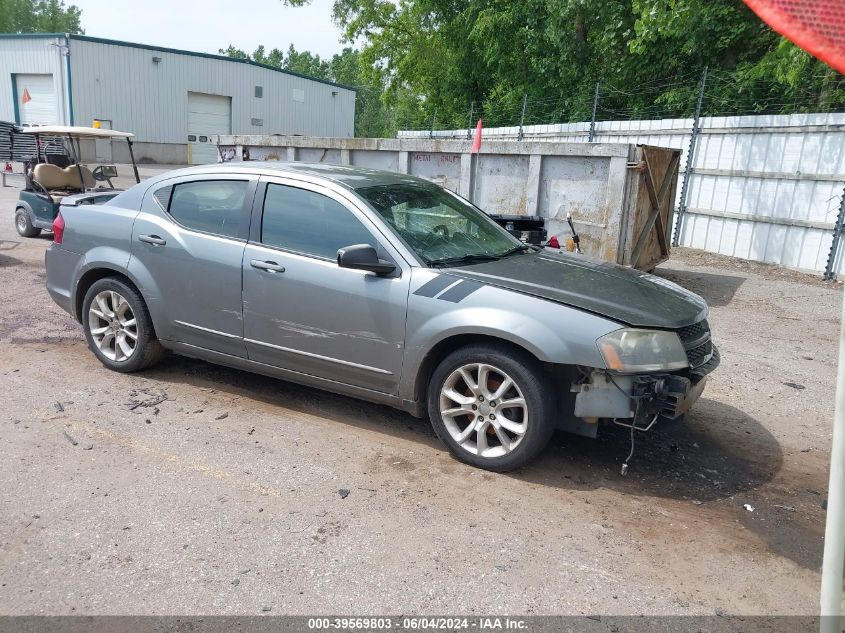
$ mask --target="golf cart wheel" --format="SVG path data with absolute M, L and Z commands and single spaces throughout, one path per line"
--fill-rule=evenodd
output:
M 430 419 L 436 433 L 455 457 L 468 464 L 491 471 L 504 472 L 524 466 L 547 445 L 555 428 L 554 418 L 553 387 L 539 362 L 524 351 L 494 344 L 472 344 L 457 350 L 445 358 L 433 372 L 429 385 L 427 402 Z
M 15 216 L 15 226 L 18 233 L 20 235 L 27 238 L 40 236 L 42 229 L 34 227 L 28 214 L 24 208 L 17 208 Z

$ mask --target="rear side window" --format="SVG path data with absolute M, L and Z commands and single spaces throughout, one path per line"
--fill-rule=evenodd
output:
M 263 244 L 316 256 L 335 259 L 340 248 L 356 244 L 366 244 L 377 245 L 371 234 L 349 210 L 335 200 L 314 192 L 282 185 L 268 184 L 265 197 L 262 221 L 261 240 Z
M 208 180 L 174 185 L 169 196 L 169 205 L 167 209 L 176 222 L 187 228 L 228 237 L 237 237 L 243 210 L 244 200 L 248 186 L 248 181 L 218 180 Z M 157 192 L 153 196 L 161 203 Z
M 156 191 L 153 195 L 155 200 L 161 208 L 162 210 L 167 211 L 173 186 L 170 186 L 161 188 Z

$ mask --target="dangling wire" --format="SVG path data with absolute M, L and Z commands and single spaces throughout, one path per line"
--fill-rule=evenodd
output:
M 613 385 L 624 395 L 634 400 L 635 404 L 634 416 L 630 425 L 618 422 L 616 418 L 613 419 L 614 423 L 623 426 L 630 427 L 630 450 L 622 465 L 620 473 L 623 477 L 627 474 L 629 463 L 633 456 L 635 448 L 635 430 L 649 431 L 659 417 L 659 413 L 654 415 L 649 424 L 642 428 L 637 427 L 637 420 L 639 416 L 641 400 L 652 397 L 647 394 L 637 395 L 627 393 L 617 384 L 612 375 L 608 373 L 607 376 Z

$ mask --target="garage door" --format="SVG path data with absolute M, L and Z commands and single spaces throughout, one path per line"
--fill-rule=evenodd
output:
M 188 130 L 189 160 L 191 164 L 197 164 L 216 163 L 218 157 L 217 146 L 212 140 L 212 135 L 225 134 L 231 134 L 231 97 L 190 92 L 188 92 Z
M 20 124 L 55 124 L 59 123 L 57 114 L 58 110 L 52 74 L 15 74 L 15 85 L 16 109 L 19 114 Z

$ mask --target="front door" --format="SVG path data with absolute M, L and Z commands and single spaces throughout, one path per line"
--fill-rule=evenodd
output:
M 385 393 L 397 394 L 403 358 L 409 270 L 380 234 L 377 227 L 358 209 L 336 193 L 318 186 L 280 179 L 269 179 L 258 187 L 252 233 L 243 258 L 244 337 L 250 359 L 306 374 Z M 398 266 L 394 274 L 384 277 L 361 271 L 339 268 L 337 263 L 338 248 L 361 243 L 371 244 Z
M 164 182 L 147 192 L 141 211 L 134 222 L 129 270 L 142 286 L 141 290 L 147 299 L 159 339 L 176 341 L 241 357 L 246 357 L 243 335 L 241 288 L 241 268 L 256 177 L 194 176 Z

